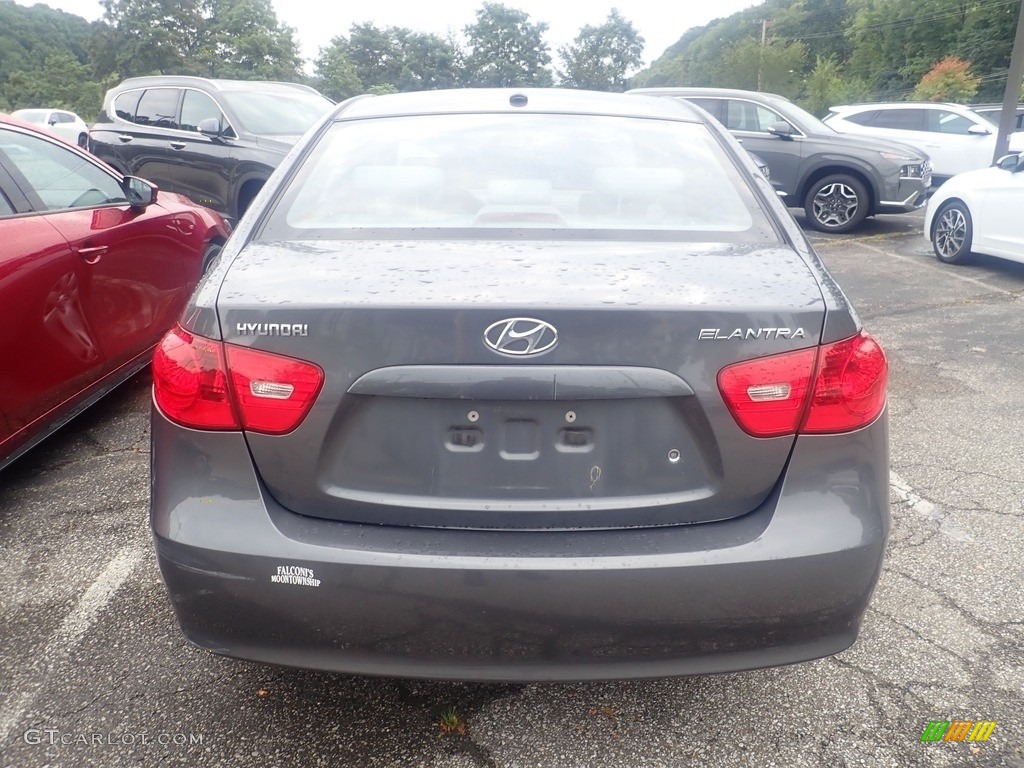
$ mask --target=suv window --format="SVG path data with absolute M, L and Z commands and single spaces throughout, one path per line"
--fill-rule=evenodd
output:
M 876 109 L 872 111 L 867 111 L 844 116 L 839 112 L 841 118 L 852 123 L 865 126 L 877 126 L 875 119 L 879 113 Z
M 722 118 L 721 109 L 722 99 L 714 98 L 698 98 L 686 97 L 685 100 L 707 111 L 720 122 L 724 122 Z
M 788 122 L 779 114 L 763 106 L 747 101 L 729 99 L 727 103 L 725 126 L 731 130 L 767 133 L 772 124 L 779 122 Z
M 115 100 L 114 105 L 114 110 L 117 117 L 130 122 L 136 122 L 136 110 L 143 91 L 139 90 L 135 90 L 118 95 Z
M 301 135 L 334 105 L 322 95 L 298 89 L 277 88 L 271 91 L 244 90 L 224 91 L 222 96 L 244 128 L 257 135 Z
M 927 131 L 948 134 L 967 135 L 975 123 L 969 119 L 956 113 L 945 110 L 929 110 Z
M 216 102 L 209 96 L 202 92 L 186 88 L 183 99 L 181 113 L 180 129 L 188 131 L 199 131 L 198 125 L 202 120 L 212 118 L 217 119 L 223 128 L 225 121 L 224 117 Z
M 73 151 L 40 138 L 15 132 L 5 132 L 4 139 L 5 153 L 12 166 L 17 169 L 43 202 L 46 210 L 88 207 L 116 202 L 126 202 L 124 192 L 116 180 Z
M 173 88 L 158 88 L 146 90 L 139 102 L 136 112 L 135 122 L 141 125 L 147 125 L 165 128 L 178 128 L 176 117 L 180 90 Z
M 878 110 L 872 123 L 864 123 L 879 128 L 922 131 L 926 129 L 926 110 L 918 108 L 901 108 L 897 109 Z

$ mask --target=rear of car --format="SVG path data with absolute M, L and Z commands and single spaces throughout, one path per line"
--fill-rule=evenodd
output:
M 66 110 L 56 109 L 21 109 L 12 113 L 12 117 L 37 125 L 70 143 L 83 148 L 87 146 L 89 128 L 77 114 Z
M 221 654 L 267 662 L 367 674 L 495 680 L 595 679 L 704 673 L 789 663 L 839 652 L 853 642 L 880 568 L 888 526 L 885 358 L 750 159 L 727 133 L 685 105 L 662 100 L 561 91 L 466 91 L 356 99 L 311 131 L 270 182 L 260 210 L 248 217 L 154 359 L 152 526 L 160 564 L 181 628 L 195 644 Z

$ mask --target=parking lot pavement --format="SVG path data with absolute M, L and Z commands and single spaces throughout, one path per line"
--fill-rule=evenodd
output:
M 370 679 L 273 668 L 224 659 L 188 647 L 178 632 L 158 574 L 147 530 L 149 380 L 144 374 L 0 475 L 0 765 L 6 768 L 120 766 L 429 766 L 458 768 L 480 766 L 893 766 L 1024 766 L 1024 396 L 1024 267 L 981 258 L 963 268 L 940 265 L 930 254 L 917 217 L 881 217 L 853 237 L 814 236 L 816 246 L 890 356 L 893 526 L 888 559 L 858 644 L 836 657 L 786 668 L 701 678 L 571 685 L 481 685 Z M 923 743 L 920 735 L 929 721 L 996 721 L 989 741 Z

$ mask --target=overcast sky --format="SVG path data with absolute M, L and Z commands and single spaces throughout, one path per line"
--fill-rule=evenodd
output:
M 546 21 L 550 26 L 546 38 L 556 62 L 558 46 L 570 43 L 583 25 L 600 25 L 612 7 L 618 7 L 621 15 L 632 23 L 646 41 L 644 59 L 647 64 L 659 56 L 688 29 L 731 14 L 741 9 L 760 4 L 761 0 L 715 0 L 708 2 L 693 0 L 631 0 L 617 4 L 575 0 L 505 0 L 504 4 L 528 13 L 532 22 Z M 318 49 L 339 34 L 346 34 L 353 23 L 371 22 L 379 27 L 397 26 L 444 35 L 450 30 L 459 33 L 466 25 L 475 22 L 475 12 L 482 4 L 482 0 L 372 0 L 329 5 L 321 0 L 272 0 L 279 19 L 297 30 L 297 36 L 304 58 L 315 59 Z M 99 0 L 50 0 L 46 5 L 82 16 L 91 21 L 103 17 Z M 32 0 L 17 0 L 22 5 L 33 5 Z

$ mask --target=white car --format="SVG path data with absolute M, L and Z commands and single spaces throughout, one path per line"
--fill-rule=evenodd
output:
M 936 257 L 944 263 L 957 263 L 973 252 L 1024 263 L 1024 154 L 1011 154 L 1004 157 L 994 166 L 957 175 L 941 186 L 928 201 L 923 232 L 931 240 Z
M 66 110 L 41 108 L 43 109 L 23 109 L 13 112 L 12 116 L 21 120 L 38 125 L 72 144 L 86 149 L 88 141 L 89 127 L 77 114 Z
M 995 152 L 998 128 L 974 111 L 961 105 L 924 102 L 901 102 L 834 106 L 824 121 L 838 132 L 883 137 L 910 145 L 926 153 L 931 159 L 935 184 L 957 174 L 991 166 Z M 1011 134 L 1009 150 L 1013 152 L 1024 152 L 1024 132 Z

